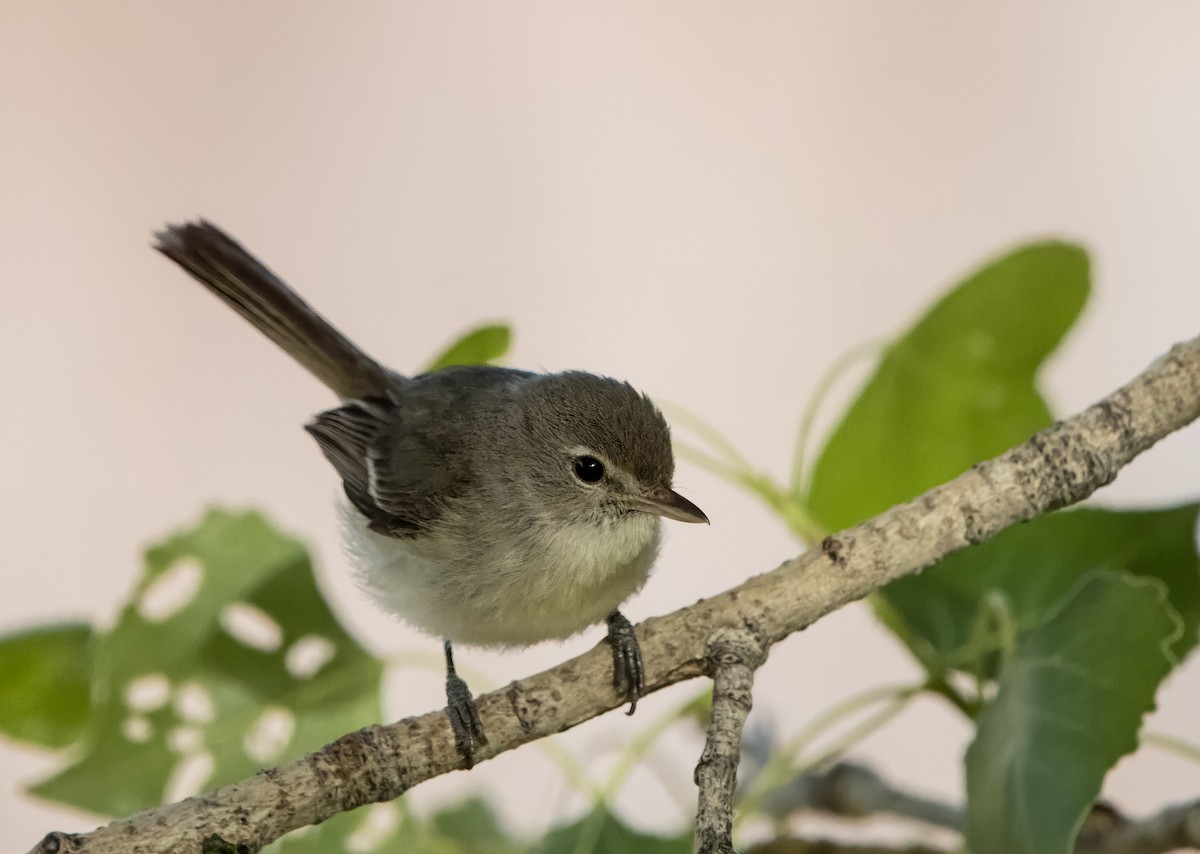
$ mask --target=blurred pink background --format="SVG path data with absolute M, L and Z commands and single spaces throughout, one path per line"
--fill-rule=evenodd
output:
M 897 333 L 959 275 L 1020 240 L 1061 235 L 1092 250 L 1096 290 L 1084 317 L 1044 377 L 1058 411 L 1073 412 L 1128 379 L 1174 342 L 1200 334 L 1200 6 L 1187 2 L 841 3 L 451 3 L 7 2 L 0 6 L 0 369 L 3 547 L 0 631 L 72 616 L 111 620 L 138 572 L 140 549 L 215 503 L 259 507 L 313 544 L 324 586 L 339 613 L 380 654 L 438 654 L 438 642 L 393 625 L 355 591 L 339 548 L 333 474 L 300 424 L 332 401 L 315 382 L 149 248 L 150 232 L 165 221 L 206 215 L 236 234 L 367 350 L 402 371 L 420 366 L 454 335 L 484 320 L 511 320 L 517 336 L 511 364 L 555 370 L 576 366 L 621 377 L 714 423 L 760 466 L 785 478 L 799 412 L 832 359 L 859 342 Z M 625 611 L 635 619 L 666 612 L 776 565 L 799 549 L 780 524 L 746 495 L 685 464 L 677 480 L 714 520 L 711 528 L 674 525 L 655 578 Z M 868 686 L 914 679 L 916 669 L 861 605 L 845 609 L 775 649 L 761 676 L 755 715 L 790 734 L 832 703 Z M 514 828 L 535 833 L 583 808 L 535 746 L 424 785 L 409 797 L 420 809 L 484 790 Z M 916 789 L 957 800 L 967 728 L 936 701 L 921 701 L 854 754 Z M 55 758 L 0 741 L 0 827 L 20 851 L 51 829 L 86 830 L 97 820 L 23 797 L 18 788 L 55 768 Z M 651 759 L 670 782 L 640 771 L 617 804 L 638 825 L 673 829 L 687 819 L 699 739 L 681 731 L 664 740 Z M 1156 447 L 1098 497 L 1104 503 L 1152 505 L 1200 496 L 1200 427 Z M 1106 793 L 1135 813 L 1200 793 L 1200 766 L 1148 749 L 1111 774 Z M 601 775 L 623 741 L 700 686 L 695 682 L 649 698 L 633 720 L 613 713 L 556 740 Z M 573 642 L 512 654 L 463 653 L 464 663 L 498 686 L 596 644 L 600 629 Z M 1194 659 L 1163 689 L 1152 729 L 1195 740 L 1200 667 Z M 438 672 L 406 667 L 389 678 L 389 716 L 425 712 L 440 703 Z

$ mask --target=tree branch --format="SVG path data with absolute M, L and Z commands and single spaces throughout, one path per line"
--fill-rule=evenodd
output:
M 1170 806 L 1145 819 L 1131 820 L 1109 809 L 1094 811 L 1085 821 L 1076 846 L 1076 854 L 1159 854 L 1180 849 L 1200 849 L 1200 800 Z
M 825 769 L 802 774 L 768 796 L 764 803 L 764 809 L 775 821 L 780 821 L 801 810 L 815 810 L 846 818 L 857 818 L 887 813 L 938 827 L 961 832 L 963 825 L 963 810 L 959 807 L 910 793 L 898 788 L 867 766 L 852 762 L 839 762 Z
M 709 657 L 713 670 L 713 693 L 712 712 L 704 749 L 693 778 L 699 790 L 694 850 L 699 854 L 733 854 L 732 834 L 734 797 L 744 723 L 751 709 L 754 672 L 765 661 L 767 649 L 761 638 L 747 628 L 722 627 L 715 632 L 709 643 Z
M 902 505 L 825 540 L 822 546 L 728 591 L 642 625 L 638 631 L 647 667 L 648 693 L 707 671 L 708 640 L 718 627 L 754 625 L 768 647 L 836 609 L 963 547 L 987 540 L 1006 527 L 1080 501 L 1114 479 L 1121 468 L 1160 439 L 1200 416 L 1200 338 L 1177 346 L 1130 383 L 1079 414 L 1042 431 L 1023 444 Z M 386 726 L 372 726 L 346 736 L 309 755 L 204 796 L 149 810 L 83 835 L 52 833 L 33 850 L 42 854 L 70 852 L 142 854 L 201 851 L 201 841 L 215 835 L 239 851 L 254 852 L 288 832 L 368 803 L 394 799 L 420 782 L 462 767 L 447 719 L 441 710 Z M 576 725 L 622 704 L 611 686 L 611 653 L 605 643 L 575 659 L 477 699 L 490 741 L 480 752 L 481 760 Z
M 1170 851 L 1200 849 L 1200 800 L 1168 806 L 1155 815 L 1139 820 L 1131 820 L 1110 806 L 1098 804 L 1086 818 L 1075 845 L 1075 854 L 1165 854 Z M 865 844 L 825 839 L 811 839 L 784 836 L 761 843 L 748 850 L 747 854 L 951 854 L 949 852 L 920 845 L 901 847 L 876 844 Z M 832 812 L 849 817 L 862 817 L 880 812 L 896 812 L 883 804 L 876 810 L 858 811 L 858 806 L 850 805 L 848 809 L 836 808 Z M 814 804 L 814 808 L 825 809 L 823 804 Z M 925 820 L 919 815 L 910 815 L 919 820 Z
M 829 839 L 808 839 L 792 837 L 781 837 L 748 849 L 747 854 L 955 854 L 955 852 L 940 848 L 934 848 L 919 844 L 905 845 L 900 847 L 881 844 L 843 842 Z

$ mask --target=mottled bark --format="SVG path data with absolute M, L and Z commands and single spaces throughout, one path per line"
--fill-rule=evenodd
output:
M 694 850 L 698 854 L 733 854 L 732 825 L 734 797 L 744 724 L 752 706 L 752 693 L 755 670 L 765 661 L 767 650 L 762 638 L 749 628 L 722 627 L 715 632 L 709 643 L 709 658 L 713 679 L 712 711 L 704 749 L 694 775 L 699 791 Z

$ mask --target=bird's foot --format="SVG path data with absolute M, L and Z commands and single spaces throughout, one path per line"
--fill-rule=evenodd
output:
M 608 632 L 608 640 L 612 648 L 613 658 L 613 683 L 618 692 L 622 693 L 630 704 L 627 714 L 632 715 L 636 709 L 638 700 L 645 692 L 645 670 L 639 644 L 632 624 L 619 612 L 615 612 L 607 618 Z
M 447 712 L 459 752 L 463 756 L 467 770 L 472 768 L 476 761 L 478 747 L 488 743 L 472 693 L 466 682 L 456 675 L 448 674 L 446 682 Z

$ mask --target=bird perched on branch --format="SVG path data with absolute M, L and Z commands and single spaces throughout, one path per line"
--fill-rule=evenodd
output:
M 381 606 L 417 628 L 444 639 L 448 712 L 456 742 L 469 768 L 486 736 L 471 691 L 455 671 L 452 643 L 512 647 L 571 636 L 606 621 L 614 659 L 614 684 L 634 708 L 644 689 L 644 667 L 634 628 L 617 608 L 644 585 L 659 550 L 661 518 L 707 523 L 704 512 L 672 489 L 674 462 L 667 424 L 655 404 L 627 383 L 583 372 L 536 373 L 492 366 L 459 366 L 409 378 L 380 365 L 336 330 L 255 257 L 215 225 L 202 221 L 166 227 L 155 246 L 295 359 L 341 399 L 341 406 L 318 414 L 305 426 L 342 480 L 347 500 L 342 510 L 349 549 L 366 588 Z

